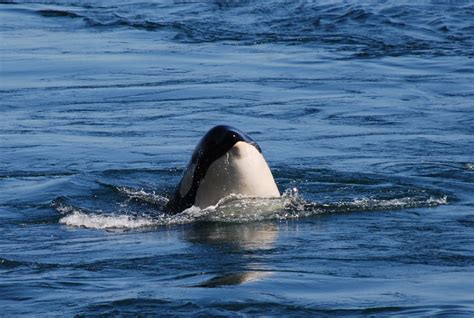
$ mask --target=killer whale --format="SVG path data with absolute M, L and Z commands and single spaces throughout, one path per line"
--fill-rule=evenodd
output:
M 279 197 L 280 193 L 276 184 L 270 169 L 262 153 L 261 149 L 254 139 L 236 128 L 225 125 L 220 125 L 212 128 L 204 135 L 195 148 L 190 161 L 185 169 L 172 197 L 167 205 L 167 210 L 175 213 L 180 212 L 193 205 L 202 208 L 217 204 L 219 200 L 231 194 L 239 194 L 251 197 L 262 197 L 266 198 Z

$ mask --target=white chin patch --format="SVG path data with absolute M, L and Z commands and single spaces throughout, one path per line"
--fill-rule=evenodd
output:
M 221 199 L 231 194 L 239 194 L 251 197 L 261 197 L 265 198 L 274 197 L 279 197 L 280 195 L 269 167 L 263 156 L 254 146 L 244 142 L 237 142 L 229 151 L 210 165 L 198 189 L 195 200 L 195 205 L 202 208 L 214 205 Z

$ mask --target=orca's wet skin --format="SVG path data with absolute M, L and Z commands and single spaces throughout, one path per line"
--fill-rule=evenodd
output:
M 209 130 L 198 143 L 175 191 L 165 208 L 169 212 L 180 212 L 193 206 L 203 209 L 217 204 L 223 199 L 231 195 L 240 195 L 251 198 L 280 198 L 280 193 L 271 172 L 259 146 L 251 137 L 234 127 L 226 125 L 218 125 Z

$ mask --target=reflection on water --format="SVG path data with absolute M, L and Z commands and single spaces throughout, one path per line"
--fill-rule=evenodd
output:
M 205 247 L 203 253 L 209 252 L 217 261 L 213 265 L 215 272 L 214 277 L 194 286 L 197 287 L 218 287 L 226 285 L 237 285 L 265 278 L 271 275 L 272 271 L 262 260 L 255 257 L 255 252 L 273 249 L 278 237 L 278 229 L 274 223 L 222 224 L 224 223 L 206 223 L 195 224 L 192 229 L 186 233 L 186 240 L 192 243 L 201 245 Z

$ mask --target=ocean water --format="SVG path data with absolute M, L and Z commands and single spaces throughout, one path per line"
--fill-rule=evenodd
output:
M 474 1 L 191 1 L 53 0 L 49 1 L 0 1 L 0 316 L 8 316 L 260 316 L 406 316 L 473 317 L 474 308 Z M 197 142 L 210 127 L 226 123 L 245 131 L 259 143 L 283 195 L 281 199 L 261 200 L 232 196 L 207 209 L 191 208 L 171 217 L 162 210 L 175 186 Z

